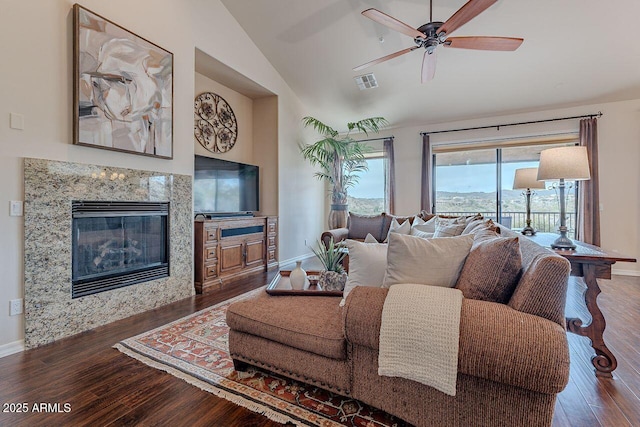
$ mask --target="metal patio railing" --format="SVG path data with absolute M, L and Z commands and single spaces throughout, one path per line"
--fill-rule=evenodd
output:
M 538 231 L 556 233 L 560 222 L 560 212 L 549 212 L 531 211 L 531 218 L 532 226 Z M 503 211 L 499 223 L 507 227 L 517 231 L 525 227 L 526 223 L 526 212 L 522 211 Z M 453 215 L 457 216 L 472 215 L 478 213 L 482 214 L 486 218 L 490 218 L 496 220 L 496 212 L 473 212 L 451 211 L 436 212 L 441 215 Z M 568 228 L 568 234 L 572 239 L 575 235 L 576 213 L 568 213 L 566 219 L 566 224 Z

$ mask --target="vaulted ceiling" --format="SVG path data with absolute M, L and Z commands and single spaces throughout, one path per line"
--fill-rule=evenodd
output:
M 310 114 L 338 128 L 346 122 L 372 116 L 384 116 L 394 126 L 419 125 L 578 105 L 640 98 L 640 0 L 618 0 L 610 2 L 591 0 L 500 0 L 454 33 L 455 36 L 477 35 L 522 37 L 526 40 L 515 52 L 497 52 L 438 48 L 438 60 L 435 78 L 424 85 L 419 81 L 423 53 L 420 49 L 359 72 L 353 72 L 352 67 L 414 45 L 412 38 L 391 30 L 359 14 L 372 6 L 416 28 L 429 21 L 429 1 L 422 0 L 221 0 L 260 49 L 309 109 Z M 433 0 L 433 21 L 446 21 L 466 0 Z M 361 91 L 354 82 L 354 76 L 373 72 L 380 87 Z

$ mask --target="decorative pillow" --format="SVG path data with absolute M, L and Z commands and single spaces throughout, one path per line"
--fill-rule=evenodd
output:
M 462 233 L 463 234 L 468 234 L 475 228 L 485 223 L 485 220 L 479 219 L 475 219 L 467 224 L 465 228 Z
M 482 240 L 474 242 L 473 246 L 466 260 L 455 287 L 461 290 L 465 298 L 504 303 L 508 302 L 516 287 L 520 278 L 522 267 L 522 259 L 518 237 L 497 237 L 492 239 Z
M 371 216 L 360 215 L 350 212 L 347 226 L 349 230 L 348 235 L 348 239 L 364 239 L 369 232 L 377 239 L 380 239 L 380 234 L 383 226 L 384 218 L 383 214 Z
M 434 216 L 426 221 L 422 220 L 422 223 L 416 223 L 415 221 L 411 228 L 411 235 L 417 231 L 429 233 L 434 233 L 436 224 L 438 217 Z
M 424 239 L 412 236 L 394 234 L 389 235 L 389 245 L 387 253 L 387 266 L 384 278 L 383 287 L 387 288 L 395 284 L 404 283 L 412 283 L 428 285 L 451 287 L 455 285 L 466 258 L 471 248 L 473 241 L 473 236 L 469 235 L 450 238 L 442 238 Z
M 490 218 L 485 220 L 475 220 L 469 223 L 464 229 L 462 234 L 471 234 L 477 232 L 478 230 L 482 230 L 486 229 L 491 230 L 499 234 L 499 229 L 495 223 Z
M 474 244 L 486 240 L 490 240 L 500 236 L 500 230 L 493 221 L 489 219 L 480 224 L 473 228 L 471 230 L 468 234 L 474 236 Z
M 387 244 L 377 243 L 365 243 L 348 239 L 344 242 L 349 251 L 349 271 L 347 281 L 344 288 L 342 306 L 349 292 L 357 286 L 381 287 L 384 279 L 387 262 Z
M 441 218 L 437 220 L 433 237 L 453 237 L 461 235 L 466 227 L 466 220 L 463 216 L 452 220 L 443 219 Z
M 368 233 L 364 240 L 364 243 L 379 243 L 377 239 L 372 235 L 369 233 Z
M 413 217 L 412 226 L 413 227 L 425 224 L 426 222 L 424 219 L 417 215 Z
M 415 237 L 426 238 L 432 238 L 434 237 L 434 233 L 425 232 L 415 229 L 412 228 L 410 235 Z
M 387 242 L 389 238 L 389 235 L 393 233 L 404 234 L 409 234 L 411 230 L 411 224 L 409 220 L 405 220 L 402 224 L 399 224 L 397 220 L 394 218 L 391 223 L 385 242 Z

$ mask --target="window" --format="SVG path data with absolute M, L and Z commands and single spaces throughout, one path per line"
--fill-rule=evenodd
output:
M 360 174 L 359 181 L 355 186 L 349 189 L 348 198 L 349 211 L 363 215 L 373 215 L 388 211 L 388 196 L 385 191 L 386 185 L 386 163 L 382 152 L 372 152 L 367 157 L 367 162 L 368 170 Z
M 448 146 L 434 147 L 434 207 L 436 213 L 443 214 L 463 215 L 480 213 L 499 222 L 509 228 L 522 229 L 526 222 L 525 199 L 521 191 L 512 189 L 516 169 L 528 167 L 538 167 L 540 153 L 543 149 L 576 144 L 572 141 L 568 142 L 524 145 L 516 144 L 503 144 L 491 147 L 485 144 L 475 150 L 470 143 L 460 147 Z M 536 190 L 531 202 L 531 216 L 533 227 L 540 231 L 555 232 L 560 222 L 558 193 L 555 185 L 548 181 L 546 190 Z M 566 195 L 567 226 L 572 237 L 575 232 L 577 205 L 577 182 L 567 182 Z

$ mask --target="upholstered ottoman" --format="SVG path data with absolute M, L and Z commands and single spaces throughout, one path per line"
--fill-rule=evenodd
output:
M 237 370 L 246 370 L 247 364 L 261 367 L 277 373 L 345 395 L 350 393 L 351 371 L 347 356 L 347 345 L 344 335 L 342 312 L 339 306 L 341 298 L 337 297 L 302 296 L 270 296 L 266 292 L 252 299 L 234 303 L 229 306 L 227 313 L 227 323 L 230 329 L 229 336 L 229 350 Z

